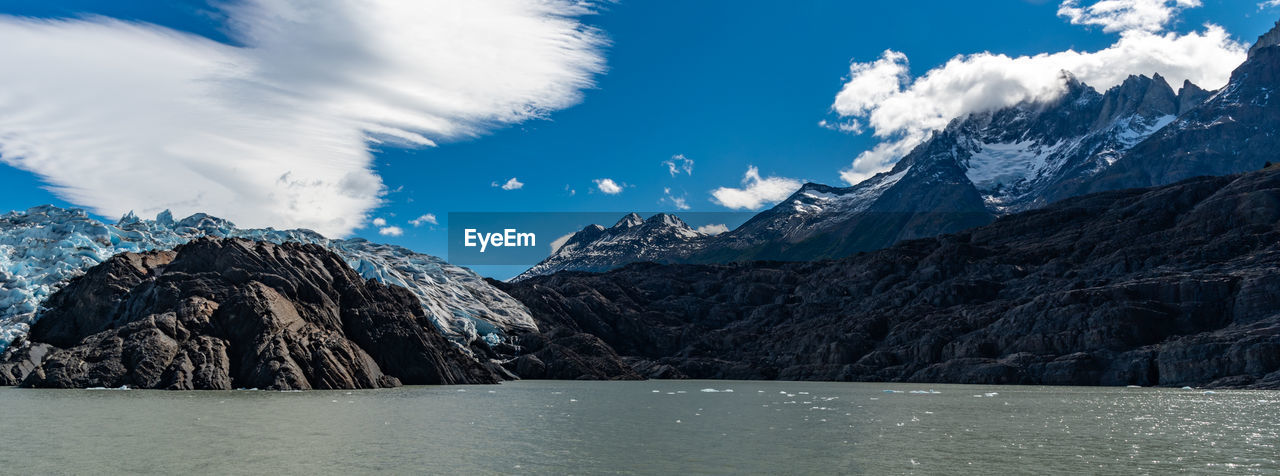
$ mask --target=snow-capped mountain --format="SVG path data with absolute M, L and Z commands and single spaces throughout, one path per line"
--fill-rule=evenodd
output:
M 1188 110 L 1173 122 L 1133 148 L 1104 173 L 1092 180 L 1056 190 L 1055 196 L 1070 196 L 1097 191 L 1164 184 L 1199 175 L 1221 175 L 1259 169 L 1267 162 L 1280 162 L 1280 97 L 1272 98 L 1280 89 L 1280 23 L 1276 28 L 1259 39 L 1249 52 L 1249 59 L 1234 71 L 1228 84 L 1201 104 Z
M 687 255 L 699 248 L 706 235 L 693 229 L 676 216 L 663 213 L 656 214 L 645 220 L 634 212 L 623 217 L 613 226 L 608 228 L 598 225 L 591 225 L 574 234 L 549 257 L 515 278 L 519 280 L 538 275 L 548 274 L 567 269 L 583 271 L 605 271 L 631 262 L 644 261 L 665 261 L 670 257 Z
M 1280 162 L 1280 103 L 1270 99 L 1280 85 L 1280 22 L 1276 28 L 1261 37 L 1223 90 L 1209 92 L 1187 81 L 1176 90 L 1161 76 L 1131 76 L 1121 84 L 1102 93 L 1064 73 L 1065 93 L 1050 102 L 1028 102 L 1000 110 L 961 117 L 914 149 L 893 168 L 847 188 L 808 183 L 785 200 L 729 232 L 712 237 L 691 237 L 677 247 L 664 243 L 664 249 L 613 248 L 588 229 L 573 238 L 573 253 L 556 254 L 517 279 L 568 269 L 598 271 L 636 261 L 710 263 L 750 259 L 805 260 L 839 257 L 889 246 L 901 240 L 928 237 L 986 224 L 999 216 L 1040 207 L 1062 199 L 1091 192 L 1168 184 L 1199 175 L 1223 175 L 1259 169 L 1267 161 Z
M 114 224 L 103 223 L 90 217 L 84 210 L 40 206 L 0 216 L 0 351 L 16 338 L 26 334 L 30 324 L 39 318 L 39 304 L 71 279 L 120 252 L 138 252 L 172 248 L 199 237 L 235 237 L 279 243 L 288 241 L 320 244 L 336 252 L 363 277 L 401 286 L 413 292 L 439 329 L 456 342 L 463 345 L 478 338 L 499 339 L 510 330 L 536 330 L 536 326 L 524 305 L 488 284 L 484 279 L 468 269 L 451 265 L 439 258 L 414 252 L 401 247 L 373 243 L 362 239 L 332 240 L 308 230 L 238 229 L 231 222 L 200 213 L 177 221 L 166 211 L 152 220 L 143 220 L 129 213 Z

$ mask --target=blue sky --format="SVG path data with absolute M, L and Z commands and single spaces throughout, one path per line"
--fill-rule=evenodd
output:
M 437 139 L 437 147 L 374 146 L 373 170 L 388 190 L 381 205 L 369 210 L 367 218 L 381 218 L 404 233 L 389 237 L 369 223 L 354 234 L 443 256 L 447 250 L 443 226 L 412 226 L 408 221 L 431 212 L 443 223 L 448 211 L 679 211 L 668 196 L 685 198 L 689 211 L 727 211 L 710 193 L 719 187 L 739 187 L 748 166 L 756 166 L 762 176 L 842 185 L 841 173 L 858 156 L 881 141 L 868 132 L 860 135 L 818 127 L 819 120 L 841 121 L 831 105 L 850 75 L 850 62 L 871 62 L 889 48 L 910 57 L 910 72 L 918 76 L 957 55 L 987 51 L 1015 56 L 1067 50 L 1096 51 L 1116 43 L 1119 34 L 1098 26 L 1074 25 L 1058 14 L 1059 2 L 1011 0 L 984 2 L 927 1 L 908 2 L 620 1 L 578 20 L 598 30 L 609 42 L 600 52 L 608 68 L 581 92 L 580 103 L 546 112 L 545 117 L 487 127 L 472 134 Z M 238 46 L 238 38 L 228 32 L 226 15 L 200 1 L 104 2 L 47 0 L 42 2 L 0 1 L 0 14 L 60 18 L 94 15 L 151 23 Z M 1205 0 L 1200 7 L 1181 10 L 1163 33 L 1201 31 L 1206 21 L 1221 26 L 1237 41 L 1250 42 L 1280 17 L 1280 8 L 1260 8 L 1256 1 Z M 43 203 L 96 206 L 65 201 L 29 170 L 3 166 L 0 170 L 0 208 L 18 210 Z M 671 174 L 663 162 L 679 154 L 693 161 L 692 173 Z M 622 186 L 619 194 L 604 194 L 595 182 L 607 178 Z M 524 185 L 511 191 L 496 186 L 514 177 Z M 487 272 L 501 277 L 513 270 L 496 269 Z

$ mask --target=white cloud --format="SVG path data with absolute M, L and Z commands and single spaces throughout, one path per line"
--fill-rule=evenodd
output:
M 676 154 L 669 159 L 662 162 L 668 169 L 671 176 L 673 177 L 683 172 L 684 173 L 691 176 L 693 171 L 694 161 L 681 154 Z
M 687 203 L 687 194 L 682 194 L 681 196 L 677 197 L 672 194 L 670 188 L 663 188 L 664 197 L 658 203 L 669 202 L 678 210 L 687 210 L 691 208 Z
M 525 183 L 518 181 L 516 177 L 513 177 L 501 185 L 497 182 L 492 182 L 491 185 L 493 187 L 499 187 L 505 190 L 514 190 L 522 188 Z
M 379 234 L 385 236 L 391 236 L 395 237 L 402 236 L 404 232 L 400 227 L 394 226 L 390 226 L 379 229 Z
M 856 158 L 840 175 L 851 185 L 887 168 L 938 129 L 942 129 L 952 120 L 965 115 L 1008 107 L 1024 101 L 1052 100 L 1067 90 L 1064 70 L 1101 91 L 1120 84 L 1131 74 L 1161 74 L 1177 89 L 1185 79 L 1209 89 L 1220 88 L 1229 78 L 1230 72 L 1246 58 L 1246 45 L 1231 38 L 1223 28 L 1208 23 L 1201 31 L 1182 34 L 1146 30 L 1148 23 L 1166 24 L 1170 19 L 1150 20 L 1149 2 L 1109 0 L 1087 7 L 1080 21 L 1104 17 L 1104 12 L 1119 12 L 1115 25 L 1138 25 L 1122 32 L 1117 41 L 1108 47 L 1094 52 L 1067 51 L 1015 57 L 987 52 L 958 56 L 914 79 L 910 76 L 907 56 L 889 49 L 876 61 L 851 64 L 849 78 L 835 98 L 832 108 L 854 132 L 867 128 L 884 141 Z M 1114 10 L 1120 3 L 1140 10 L 1142 21 L 1130 19 L 1128 10 Z M 1193 2 L 1162 2 L 1171 15 Z M 1077 8 L 1073 2 L 1065 2 L 1063 8 Z M 1102 4 L 1105 8 L 1087 10 Z
M 146 214 L 169 208 L 179 215 L 202 211 L 228 218 L 243 226 L 307 227 L 329 235 L 345 235 L 360 225 L 366 212 L 379 205 L 386 188 L 371 168 L 370 142 L 429 147 L 436 141 L 468 138 L 499 126 L 537 118 L 576 103 L 602 67 L 602 36 L 575 20 L 588 12 L 581 2 L 500 0 L 482 2 L 363 0 L 245 0 L 221 3 L 234 46 L 156 26 L 95 17 L 56 21 L 0 15 L 0 63 L 7 67 L 0 79 L 0 161 L 38 175 L 59 197 L 109 217 L 133 210 Z
M 802 186 L 801 181 L 789 178 L 777 177 L 761 178 L 757 167 L 750 165 L 742 181 L 742 188 L 720 187 L 712 192 L 712 202 L 733 209 L 742 209 L 757 210 L 767 204 L 775 203 L 785 199 Z
M 422 215 L 415 219 L 408 221 L 412 226 L 417 227 L 427 224 L 434 225 L 438 225 L 438 221 L 436 215 L 431 213 L 427 213 Z
M 387 223 L 385 219 L 381 218 L 374 218 L 371 222 L 373 226 L 380 227 L 387 225 L 385 224 Z
M 564 188 L 564 190 L 569 193 L 567 194 L 570 196 L 575 196 L 576 194 L 576 189 L 571 188 L 570 184 L 566 184 Z
M 609 178 L 604 178 L 602 179 L 596 179 L 593 181 L 601 192 L 611 195 L 615 195 L 622 192 L 622 187 L 618 185 L 615 181 Z
M 1154 32 L 1161 31 L 1183 9 L 1201 6 L 1201 0 L 1102 0 L 1085 7 L 1081 7 L 1078 0 L 1064 0 L 1058 9 L 1058 15 L 1067 18 L 1073 24 L 1102 26 L 1104 32 L 1116 32 L 1138 30 Z
M 855 134 L 861 134 L 863 131 L 863 127 L 857 120 L 837 121 L 828 121 L 824 119 L 819 121 L 818 126 L 826 129 Z
M 1280 0 L 1268 0 L 1258 4 L 1259 11 L 1266 8 L 1272 8 L 1280 6 Z
M 710 224 L 697 227 L 696 230 L 700 233 L 708 235 L 717 235 L 729 231 L 729 228 L 724 224 Z
M 572 232 L 557 238 L 550 243 L 551 253 L 556 253 L 568 240 L 574 236 L 578 232 Z

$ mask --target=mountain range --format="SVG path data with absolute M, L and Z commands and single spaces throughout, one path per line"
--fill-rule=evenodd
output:
M 665 238 L 651 241 L 634 231 L 619 233 L 619 228 L 588 227 L 569 239 L 574 246 L 561 248 L 514 280 L 566 270 L 601 271 L 640 261 L 668 263 L 719 263 L 749 260 L 809 260 L 841 257 L 886 247 L 898 241 L 955 232 L 987 223 L 1006 214 L 1038 208 L 1066 198 L 1094 192 L 1168 184 L 1196 176 L 1233 174 L 1253 170 L 1272 160 L 1280 142 L 1280 104 L 1269 99 L 1280 82 L 1280 27 L 1261 37 L 1222 89 L 1209 92 L 1187 81 L 1175 90 L 1162 76 L 1131 76 L 1119 85 L 1101 93 L 1063 72 L 1064 93 L 1052 101 L 1030 101 L 1003 109 L 960 117 L 899 160 L 893 168 L 847 188 L 807 183 L 789 197 L 731 231 L 713 236 L 693 233 L 676 218 L 660 218 L 668 227 L 650 226 L 645 230 Z
M 1210 92 L 1186 82 L 1176 90 L 1158 75 L 1133 77 L 1102 93 L 1064 74 L 1061 97 L 958 118 L 885 171 L 849 188 L 809 184 L 730 232 L 713 235 L 697 231 L 672 214 L 628 215 L 609 228 L 592 224 L 567 239 L 552 256 L 509 283 L 488 280 L 436 257 L 360 239 L 333 240 L 307 230 L 244 229 L 203 213 L 176 220 L 168 211 L 149 221 L 130 214 L 111 224 L 95 220 L 82 210 L 44 206 L 0 216 L 0 384 L 51 387 L 127 386 L 182 389 L 271 388 L 375 388 L 409 384 L 490 383 L 513 378 L 586 379 L 687 378 L 784 379 L 1099 385 L 1154 385 L 1280 388 L 1280 165 L 1271 165 L 1280 149 L 1280 105 L 1269 98 L 1280 82 L 1280 23 L 1254 46 L 1224 88 Z
M 998 384 L 1192 386 L 1280 388 L 1280 165 L 1236 176 L 1201 177 L 1166 186 L 1101 192 L 1063 200 L 1041 208 L 1002 216 L 989 225 L 936 237 L 904 241 L 884 249 L 835 260 L 799 262 L 761 261 L 711 265 L 636 263 L 605 273 L 565 272 L 495 285 L 527 304 L 542 334 L 602 340 L 609 352 L 589 355 L 611 365 L 597 370 L 627 369 L 651 378 L 895 381 Z M 529 352 L 514 357 L 511 368 L 541 370 L 545 357 Z

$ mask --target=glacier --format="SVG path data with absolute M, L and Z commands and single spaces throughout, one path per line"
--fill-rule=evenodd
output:
M 85 210 L 44 205 L 0 215 L 0 352 L 26 333 L 40 315 L 40 304 L 73 278 L 118 253 L 171 249 L 200 237 L 241 238 L 277 243 L 296 242 L 322 245 L 339 255 L 363 277 L 407 288 L 414 293 L 437 328 L 462 348 L 479 338 L 494 344 L 514 330 L 537 331 L 535 323 L 524 305 L 494 287 L 471 270 L 450 264 L 442 259 L 393 245 L 373 243 L 363 239 L 329 239 L 311 230 L 239 229 L 226 220 L 199 213 L 176 221 L 168 210 L 151 220 L 141 219 L 130 212 L 113 225 L 92 218 Z

